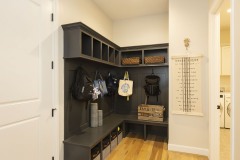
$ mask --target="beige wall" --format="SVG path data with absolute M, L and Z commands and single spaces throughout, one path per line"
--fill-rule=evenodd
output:
M 88 26 L 101 34 L 107 38 L 111 40 L 112 40 L 112 22 L 110 18 L 103 12 L 90 0 L 59 0 L 59 12 L 60 10 L 59 20 L 60 24 L 64 24 L 76 22 L 82 22 Z
M 171 96 L 174 89 L 171 82 L 172 74 L 170 74 L 170 93 L 169 99 L 170 103 L 169 124 L 169 149 L 172 150 L 208 155 L 209 139 L 209 130 L 208 99 L 209 101 L 208 94 L 209 89 L 208 82 L 208 42 L 208 18 L 209 0 L 190 0 L 169 0 L 169 42 L 170 46 L 169 51 L 171 56 L 185 53 L 185 49 L 183 41 L 187 36 L 191 41 L 189 51 L 193 54 L 203 54 L 202 77 L 201 75 L 202 83 L 202 104 L 203 112 L 204 116 L 194 116 L 176 115 L 171 113 L 172 109 L 172 104 L 173 100 Z M 170 61 L 170 73 L 172 70 Z
M 220 87 L 225 89 L 225 92 L 230 92 L 231 90 L 231 81 L 230 76 L 220 76 Z
M 129 19 L 119 20 L 113 22 L 113 41 L 120 46 L 125 46 L 144 45 L 151 44 L 164 43 L 168 43 L 168 13 L 164 13 L 159 15 L 154 15 L 141 17 Z
M 230 44 L 230 30 L 228 29 L 224 30 L 221 30 L 220 35 L 220 40 L 221 46 L 231 45 Z

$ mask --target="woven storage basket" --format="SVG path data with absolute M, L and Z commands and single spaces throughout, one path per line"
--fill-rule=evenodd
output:
M 148 105 L 142 104 L 138 106 L 138 119 L 152 121 L 157 121 L 162 122 L 164 117 L 163 118 L 165 108 L 163 107 L 165 106 L 155 105 Z
M 148 56 L 144 58 L 145 64 L 149 64 L 160 63 L 164 63 L 165 59 L 164 56 Z
M 140 57 L 130 57 L 128 58 L 122 58 L 122 64 L 125 65 L 138 64 L 140 64 Z

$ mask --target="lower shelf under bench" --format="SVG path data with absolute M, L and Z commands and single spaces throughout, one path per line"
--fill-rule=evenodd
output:
M 163 136 L 168 137 L 168 120 L 161 122 L 156 122 L 140 120 L 137 119 L 137 116 L 131 115 L 126 115 L 113 114 L 103 119 L 103 126 L 94 128 L 88 128 L 77 134 L 65 140 L 64 141 L 64 160 L 105 160 L 105 158 L 121 141 L 127 134 L 129 132 L 142 132 L 145 141 L 148 133 L 155 134 Z

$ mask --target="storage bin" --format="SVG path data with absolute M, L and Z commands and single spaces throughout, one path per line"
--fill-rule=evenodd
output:
M 91 160 L 101 160 L 100 151 L 100 145 L 98 145 L 94 147 L 91 151 Z
M 113 151 L 116 147 L 118 143 L 117 142 L 117 131 L 115 130 L 116 131 L 112 131 L 111 136 L 111 151 Z
M 118 144 L 122 141 L 123 135 L 122 130 L 122 126 L 120 126 L 117 128 L 118 136 Z
M 110 144 L 110 136 L 106 137 L 103 141 L 102 140 L 103 146 L 102 156 L 103 160 L 106 160 L 111 151 Z
M 152 121 L 157 121 L 162 122 L 163 120 L 164 110 L 165 110 L 164 106 L 158 105 L 148 105 L 142 104 L 138 106 L 138 119 Z
M 118 144 L 120 144 L 120 142 L 121 142 L 123 137 L 123 133 L 121 131 L 118 135 Z
M 144 57 L 144 63 L 147 64 L 163 63 L 165 62 L 165 57 L 163 56 L 146 56 L 148 57 Z
M 122 58 L 122 65 L 127 65 L 140 64 L 141 62 L 141 61 L 140 57 L 130 57 L 126 58 Z

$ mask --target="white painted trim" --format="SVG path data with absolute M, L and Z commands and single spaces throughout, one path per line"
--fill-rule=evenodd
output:
M 61 0 L 56 0 L 57 5 L 56 6 L 56 15 L 55 17 L 57 25 L 56 27 L 56 31 L 57 37 L 56 36 L 57 41 L 56 41 L 58 48 L 57 47 L 57 52 L 58 56 L 56 58 L 58 73 L 58 80 L 57 78 L 58 84 L 58 111 L 59 135 L 58 134 L 59 142 L 59 148 L 58 146 L 59 154 L 59 159 L 56 160 L 64 160 L 64 144 L 62 143 L 64 139 L 64 61 L 63 56 L 64 58 L 63 52 L 64 54 L 63 39 L 64 35 L 63 34 L 63 30 L 61 26 L 62 24 L 61 20 L 62 20 L 60 16 L 61 16 Z
M 168 144 L 168 150 L 173 151 L 188 153 L 201 155 L 208 156 L 209 154 L 209 150 L 204 148 L 200 148 L 187 146 L 172 144 Z
M 214 0 L 214 1 L 211 6 L 209 13 L 209 159 L 212 160 L 218 160 L 220 159 L 219 154 L 220 156 L 220 128 L 219 130 L 220 125 L 218 120 L 220 119 L 216 116 L 219 116 L 216 108 L 219 102 L 219 98 L 220 78 L 220 17 L 219 12 L 218 12 L 220 7 L 223 2 L 223 0 Z
M 60 130 L 61 123 L 59 123 L 60 121 L 59 115 L 61 106 L 59 104 L 59 81 L 59 64 L 58 60 L 60 55 L 59 54 L 59 46 L 58 41 L 59 36 L 58 34 L 59 16 L 58 18 L 59 12 L 59 0 L 52 0 L 53 6 L 52 11 L 53 9 L 54 21 L 52 22 L 53 24 L 53 29 L 52 33 L 53 37 L 53 56 L 52 60 L 54 61 L 54 69 L 52 70 L 53 74 L 53 108 L 56 108 L 56 111 L 54 113 L 54 128 L 53 128 L 55 135 L 52 135 L 55 137 L 53 137 L 55 141 L 54 146 L 54 155 L 53 155 L 55 160 L 60 160 L 62 156 L 63 152 L 59 146 L 62 144 L 63 139 L 60 138 L 61 133 Z
M 239 97 L 240 93 L 239 87 L 240 89 L 240 82 L 239 84 L 240 78 L 240 73 L 239 71 L 240 65 L 239 61 L 240 57 L 240 47 L 239 43 L 240 39 L 240 9 L 239 11 L 240 5 L 240 1 L 238 0 L 231 0 L 231 15 L 230 34 L 232 62 L 231 75 L 231 100 L 232 104 L 231 113 L 231 160 L 239 160 L 240 158 L 240 154 L 239 150 L 240 146 L 240 136 L 239 138 L 240 132 L 239 120 L 240 108 L 240 101 Z

